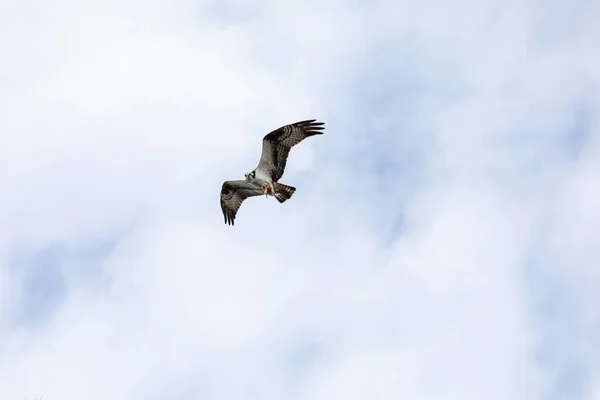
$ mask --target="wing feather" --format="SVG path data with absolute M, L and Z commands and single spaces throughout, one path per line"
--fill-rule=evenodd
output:
M 264 194 L 262 188 L 252 184 L 244 180 L 236 180 L 234 181 L 226 181 L 223 183 L 220 195 L 220 203 L 224 218 L 226 224 L 233 225 L 238 211 L 244 200 L 250 197 Z
M 298 144 L 305 139 L 313 135 L 323 134 L 324 122 L 316 122 L 316 119 L 312 119 L 289 124 L 281 127 L 267 134 L 263 139 L 263 149 L 260 161 L 257 168 L 267 171 L 270 175 L 272 180 L 276 183 L 283 175 L 291 148 Z

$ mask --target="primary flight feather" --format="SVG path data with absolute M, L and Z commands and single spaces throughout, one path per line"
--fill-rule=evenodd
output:
M 236 215 L 244 200 L 250 197 L 262 195 L 273 196 L 281 203 L 287 201 L 295 192 L 297 188 L 277 182 L 283 176 L 291 148 L 310 136 L 323 134 L 324 123 L 312 119 L 282 126 L 263 137 L 262 155 L 256 168 L 252 171 L 245 174 L 245 180 L 225 181 L 222 186 L 220 197 L 220 203 L 226 224 L 234 225 Z

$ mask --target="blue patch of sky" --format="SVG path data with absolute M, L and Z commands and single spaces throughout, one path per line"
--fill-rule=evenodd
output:
M 363 54 L 362 58 L 371 61 L 350 81 L 348 96 L 351 100 L 351 108 L 346 115 L 351 115 L 349 129 L 354 130 L 356 139 L 343 161 L 348 168 L 356 187 L 361 188 L 365 202 L 377 206 L 373 208 L 375 219 L 373 223 L 380 231 L 386 241 L 392 241 L 405 230 L 403 206 L 425 182 L 426 167 L 428 152 L 431 147 L 431 133 L 425 130 L 418 117 L 422 114 L 424 101 L 437 94 L 420 74 L 418 66 L 391 46 L 391 42 L 383 40 L 372 43 L 372 47 Z
M 17 326 L 32 327 L 42 322 L 55 311 L 59 308 L 68 291 L 68 282 L 76 282 L 89 285 L 93 287 L 104 283 L 100 266 L 109 257 L 117 241 L 106 241 L 75 248 L 62 244 L 49 245 L 37 250 L 21 251 L 14 255 L 11 266 L 24 276 L 22 296 L 13 316 L 13 324 Z
M 256 4 L 251 2 L 245 3 L 241 3 L 236 1 L 226 0 L 215 0 L 211 1 L 205 2 L 198 6 L 198 16 L 203 16 L 204 22 L 213 23 L 224 26 L 235 25 L 246 23 L 257 17 L 260 11 L 260 4 Z M 205 18 L 208 14 L 209 18 Z
M 281 355 L 281 370 L 284 375 L 286 386 L 290 392 L 290 395 L 296 393 L 305 383 L 309 379 L 312 372 L 318 365 L 322 358 L 326 349 L 324 345 L 309 337 L 306 337 L 295 340 L 290 340 L 288 345 Z
M 535 349 L 535 359 L 544 370 L 549 373 L 553 380 L 546 400 L 560 400 L 564 399 L 575 400 L 584 398 L 587 382 L 586 367 L 578 357 L 578 310 L 571 288 L 567 285 L 547 253 L 541 228 L 537 233 L 531 258 L 527 264 L 524 278 L 528 287 L 532 305 L 531 314 L 539 333 L 540 340 Z
M 577 159 L 584 148 L 585 145 L 590 133 L 591 125 L 591 115 L 587 105 L 584 103 L 576 106 L 573 111 L 573 123 L 569 130 L 564 135 L 564 141 L 565 147 L 568 157 L 572 160 Z

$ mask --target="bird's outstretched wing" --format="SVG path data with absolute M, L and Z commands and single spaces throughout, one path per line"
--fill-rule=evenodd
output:
M 223 183 L 220 195 L 220 203 L 224 218 L 226 224 L 233 225 L 238 211 L 243 201 L 249 197 L 262 195 L 263 191 L 261 187 L 252 184 L 244 180 L 237 180 L 233 181 L 226 181 Z
M 316 122 L 315 118 L 283 126 L 267 134 L 263 139 L 263 145 L 262 154 L 257 169 L 261 169 L 270 174 L 272 180 L 276 182 L 282 177 L 286 166 L 288 156 L 291 148 L 299 143 L 308 137 L 323 133 L 324 126 L 324 122 Z

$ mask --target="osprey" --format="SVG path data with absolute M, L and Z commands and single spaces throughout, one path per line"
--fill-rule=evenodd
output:
M 262 155 L 256 168 L 252 171 L 245 174 L 245 180 L 225 181 L 222 186 L 220 197 L 220 203 L 226 224 L 233 225 L 238 211 L 243 201 L 249 197 L 262 195 L 275 197 L 281 204 L 290 199 L 297 188 L 277 182 L 283 175 L 289 153 L 292 147 L 296 145 L 308 137 L 323 133 L 324 123 L 311 119 L 283 126 L 269 133 L 263 138 Z

